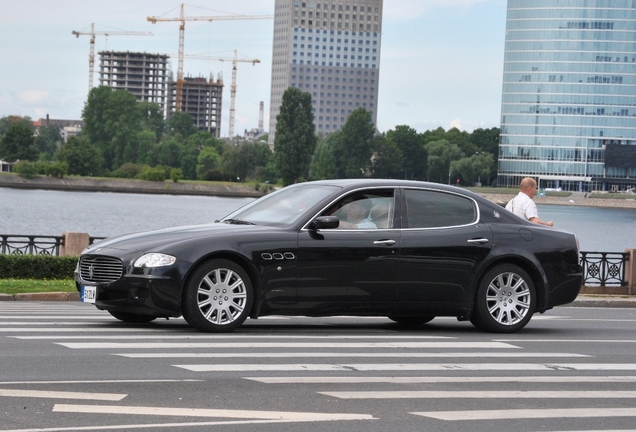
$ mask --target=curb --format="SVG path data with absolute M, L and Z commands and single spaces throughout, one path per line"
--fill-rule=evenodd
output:
M 80 297 L 78 292 L 44 292 L 40 293 L 33 293 L 9 294 L 0 294 L 0 301 L 79 301 Z

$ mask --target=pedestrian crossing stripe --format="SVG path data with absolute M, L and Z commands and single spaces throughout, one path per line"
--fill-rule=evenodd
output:
M 478 420 L 528 419 L 565 418 L 636 417 L 636 408 L 616 408 L 606 407 L 604 408 L 575 408 L 553 409 L 542 408 L 538 409 L 485 410 L 459 411 L 443 411 L 411 412 L 411 414 L 440 420 L 453 421 Z

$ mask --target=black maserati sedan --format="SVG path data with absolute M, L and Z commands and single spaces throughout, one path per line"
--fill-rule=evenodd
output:
M 419 326 L 443 315 L 469 321 L 483 331 L 505 333 L 515 332 L 527 325 L 533 315 L 575 300 L 582 285 L 578 241 L 573 234 L 520 219 L 497 204 L 461 188 L 417 181 L 356 179 L 307 182 L 285 187 L 254 201 L 216 222 L 111 237 L 87 247 L 79 258 L 75 279 L 83 300 L 125 322 L 148 322 L 155 319 L 183 316 L 190 326 L 204 332 L 227 332 L 241 325 L 246 319 L 269 315 L 322 316 L 384 316 L 404 326 Z

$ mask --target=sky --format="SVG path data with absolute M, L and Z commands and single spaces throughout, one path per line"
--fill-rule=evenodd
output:
M 500 127 L 506 8 L 506 0 L 384 0 L 377 128 L 382 133 L 406 124 L 420 132 L 441 127 L 447 130 L 453 127 L 470 132 L 477 128 Z M 95 42 L 94 85 L 98 85 L 99 51 L 125 51 L 167 54 L 172 56 L 172 69 L 176 77 L 179 34 L 179 22 L 148 22 L 147 17 L 177 18 L 182 4 L 171 0 L 0 0 L 0 118 L 11 115 L 27 116 L 32 118 L 79 119 L 88 94 L 90 35 L 74 36 L 72 32 L 89 32 L 93 22 L 96 32 L 148 32 L 152 36 L 97 34 Z M 235 49 L 241 59 L 259 59 L 259 64 L 238 63 L 235 126 L 236 133 L 258 127 L 260 101 L 265 103 L 265 129 L 268 122 L 273 30 L 273 19 L 262 20 L 186 21 L 184 54 L 231 58 Z M 190 0 L 185 6 L 185 16 L 215 16 L 233 14 L 274 15 L 274 0 Z M 221 74 L 224 81 L 221 136 L 228 136 L 232 62 L 186 59 L 184 63 L 184 76 L 216 78 Z

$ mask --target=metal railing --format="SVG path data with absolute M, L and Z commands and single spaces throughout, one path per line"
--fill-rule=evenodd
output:
M 615 286 L 627 286 L 626 273 L 626 263 L 629 259 L 629 253 L 623 252 L 581 252 L 580 261 L 584 274 L 584 285 Z M 11 235 L 0 234 L 0 254 L 21 255 L 25 254 L 36 255 L 59 255 L 61 247 L 64 243 L 64 237 L 60 236 Z M 95 242 L 105 237 L 89 237 L 89 245 Z
M 0 254 L 11 255 L 46 255 L 59 256 L 61 247 L 64 245 L 64 236 L 58 236 L 22 235 L 14 235 L 0 234 Z M 103 237 L 89 237 L 89 245 L 98 240 L 105 238 Z
M 581 252 L 580 262 L 585 276 L 584 285 L 613 286 L 627 286 L 626 273 L 626 263 L 629 258 L 629 253 L 623 252 L 624 253 L 616 252 Z

